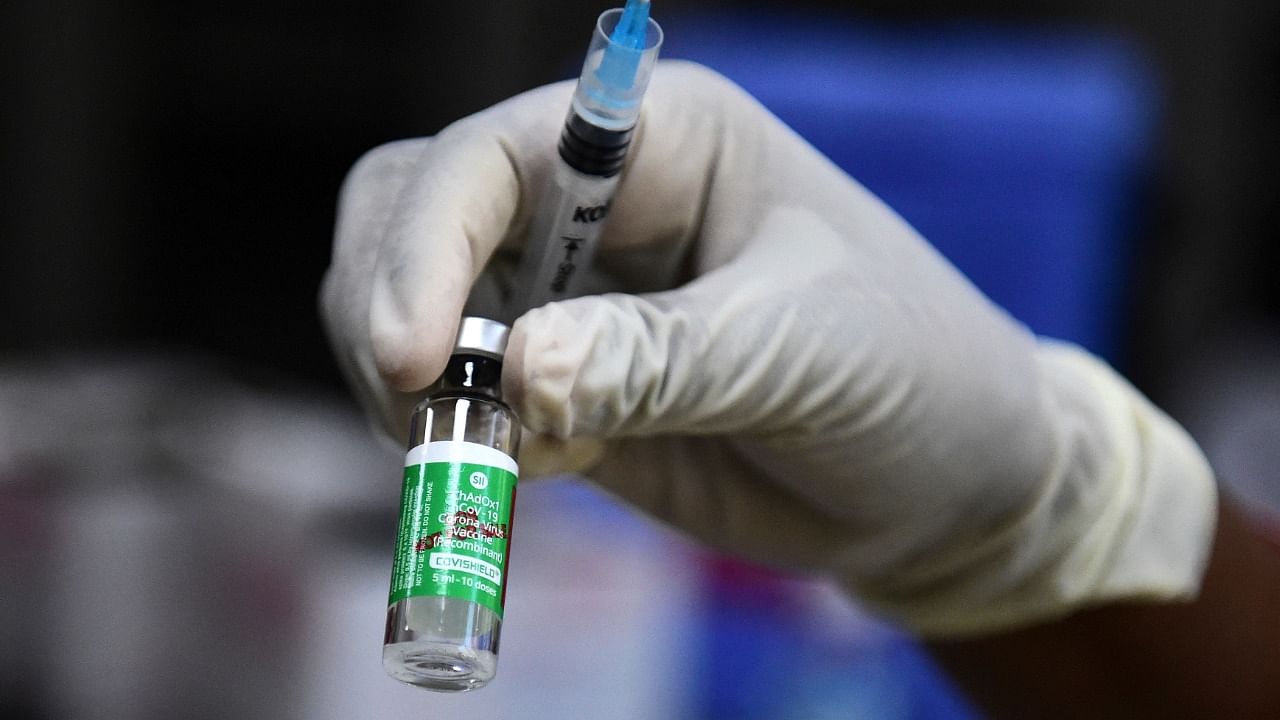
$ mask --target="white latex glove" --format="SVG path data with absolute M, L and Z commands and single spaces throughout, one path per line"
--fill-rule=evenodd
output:
M 828 573 L 880 610 L 924 634 L 951 635 L 991 631 L 1058 616 L 1086 604 L 1129 598 L 1179 598 L 1196 593 L 1216 515 L 1212 473 L 1190 437 L 1101 362 L 1074 348 L 1038 340 L 986 299 L 896 215 L 728 81 L 697 66 L 667 62 L 657 71 L 597 260 L 596 287 L 620 292 L 554 303 L 525 314 L 513 327 L 504 375 L 506 397 L 537 437 L 521 453 L 526 474 L 580 471 L 640 508 L 719 548 L 782 567 Z M 343 189 L 333 260 L 323 291 L 323 307 L 336 351 L 360 397 L 396 437 L 403 436 L 414 394 L 442 372 L 467 295 L 482 306 L 500 292 L 550 164 L 572 87 L 563 84 L 535 90 L 451 125 L 434 138 L 379 147 L 356 164 Z

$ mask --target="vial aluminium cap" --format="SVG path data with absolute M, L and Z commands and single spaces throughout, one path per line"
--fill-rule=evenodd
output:
M 462 318 L 454 348 L 454 353 L 469 353 L 486 356 L 501 360 L 506 348 L 510 327 L 500 322 L 486 318 L 467 316 Z

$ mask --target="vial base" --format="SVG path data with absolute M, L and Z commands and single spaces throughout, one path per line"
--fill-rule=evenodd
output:
M 386 639 L 383 651 L 383 665 L 388 674 L 399 681 L 439 692 L 464 692 L 482 687 L 492 680 L 496 672 L 498 635 L 501 622 L 491 610 L 471 601 L 446 597 L 414 597 L 401 600 L 388 608 Z

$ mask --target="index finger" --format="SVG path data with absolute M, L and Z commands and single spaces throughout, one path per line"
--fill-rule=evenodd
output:
M 369 325 L 373 355 L 379 371 L 389 385 L 405 392 L 423 388 L 441 374 L 451 351 L 459 320 L 471 286 L 496 248 L 527 212 L 526 192 L 537 185 L 549 168 L 550 157 L 545 148 L 553 146 L 573 86 L 567 82 L 527 92 L 445 128 L 422 153 L 418 172 L 401 192 L 380 245 L 371 285 Z

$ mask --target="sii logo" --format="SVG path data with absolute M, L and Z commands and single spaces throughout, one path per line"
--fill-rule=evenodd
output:
M 591 207 L 576 206 L 572 218 L 573 222 L 591 223 L 601 220 L 608 215 L 609 208 L 609 204 L 605 204 Z
M 487 487 L 489 480 L 487 476 L 482 472 L 477 471 L 472 473 L 469 478 L 472 486 L 478 490 L 482 490 Z

